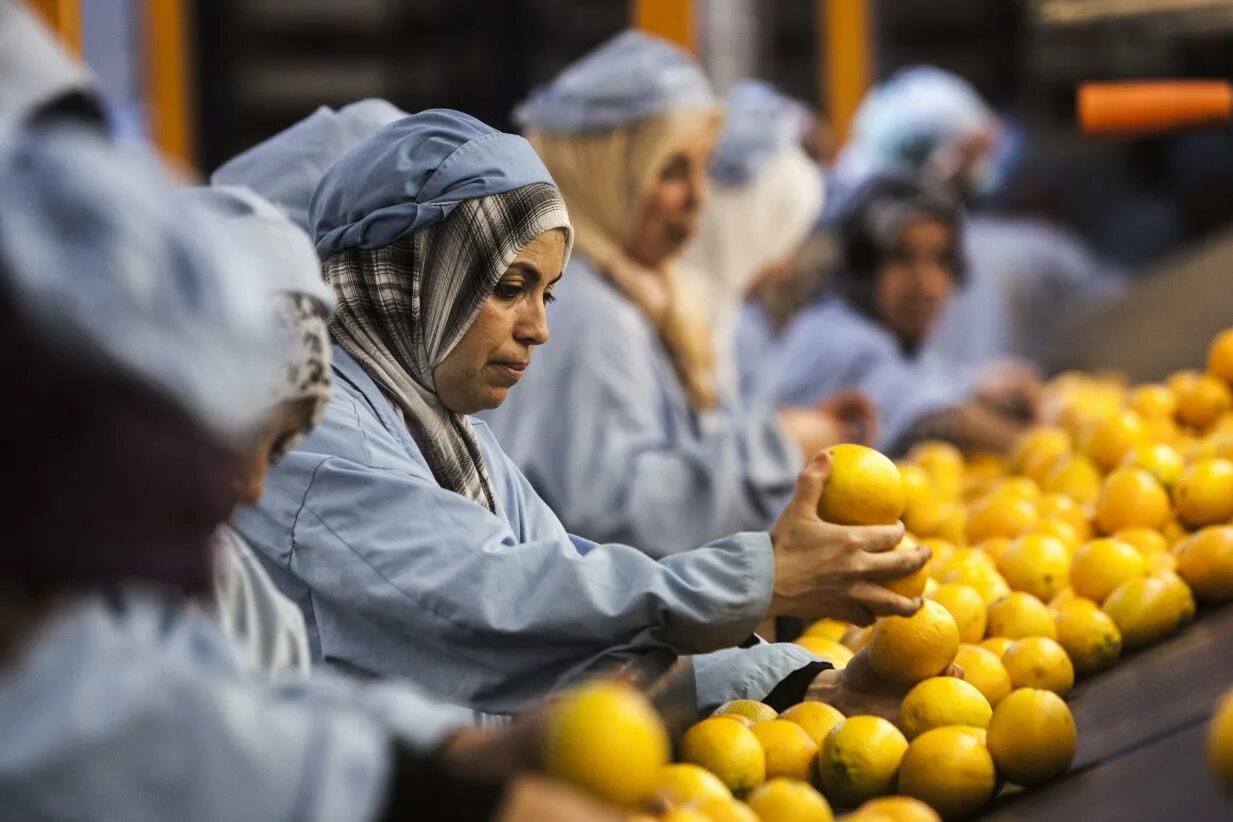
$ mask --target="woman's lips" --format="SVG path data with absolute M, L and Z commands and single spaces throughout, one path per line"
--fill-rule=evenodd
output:
M 511 384 L 520 380 L 529 364 L 529 362 L 519 361 L 499 361 L 492 364 L 502 376 L 509 380 Z

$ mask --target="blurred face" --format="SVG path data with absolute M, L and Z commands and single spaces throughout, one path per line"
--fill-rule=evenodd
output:
M 919 218 L 908 223 L 901 233 L 899 243 L 880 270 L 875 290 L 875 303 L 879 315 L 896 336 L 907 346 L 914 347 L 922 343 L 954 289 L 955 252 L 953 231 L 945 224 L 932 218 Z
M 645 195 L 636 225 L 626 250 L 631 258 L 647 267 L 656 267 L 679 253 L 696 231 L 700 214 L 706 199 L 708 187 L 708 163 L 716 137 L 711 129 L 700 130 L 666 160 L 657 178 Z
M 274 408 L 251 440 L 249 447 L 243 455 L 234 490 L 239 503 L 254 504 L 260 501 L 269 467 L 285 454 L 296 446 L 301 438 L 310 431 L 316 404 L 315 400 L 306 399 L 282 403 Z
M 510 388 L 519 380 L 530 363 L 533 347 L 547 342 L 549 335 L 545 308 L 553 301 L 553 291 L 561 277 L 565 259 L 566 233 L 561 230 L 552 230 L 541 235 L 528 244 L 507 270 L 461 340 L 433 372 L 438 396 L 445 407 L 462 415 L 499 407 L 504 401 Z

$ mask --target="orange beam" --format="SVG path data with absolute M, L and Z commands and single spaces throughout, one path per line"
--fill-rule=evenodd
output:
M 634 0 L 633 17 L 635 27 L 672 42 L 692 52 L 697 53 L 693 0 Z
M 42 16 L 49 26 L 58 36 L 66 48 L 73 54 L 80 57 L 82 53 L 82 21 L 80 0 L 30 0 L 30 5 Z
M 150 133 L 153 141 L 168 159 L 186 169 L 194 165 L 195 149 L 193 142 L 194 114 L 192 102 L 193 77 L 188 4 L 185 0 L 143 0 L 144 46 L 144 69 Z
M 872 70 L 873 37 L 869 0 L 817 0 L 819 4 L 817 17 L 820 25 L 819 42 L 821 50 L 819 90 L 824 90 L 822 110 L 826 111 L 835 135 L 836 148 L 847 142 L 853 118 L 870 85 Z

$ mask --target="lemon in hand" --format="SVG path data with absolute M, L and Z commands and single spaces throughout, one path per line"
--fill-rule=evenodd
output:
M 898 469 L 890 459 L 874 449 L 854 444 L 841 444 L 826 450 L 831 458 L 831 470 L 824 487 L 818 505 L 818 515 L 825 521 L 845 525 L 889 525 L 899 521 L 906 503 L 906 493 L 903 481 Z

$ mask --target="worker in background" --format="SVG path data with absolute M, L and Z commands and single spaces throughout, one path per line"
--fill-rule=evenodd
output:
M 949 299 L 967 275 L 963 249 L 961 206 L 946 188 L 921 178 L 876 175 L 849 196 L 839 220 L 842 253 L 830 294 L 795 316 L 784 333 L 772 395 L 779 404 L 803 404 L 845 387 L 859 387 L 874 399 L 882 416 L 881 450 L 900 454 L 917 441 L 932 439 L 948 440 L 969 451 L 1004 451 L 1029 422 L 1034 396 L 1019 394 L 1017 385 L 984 382 L 930 350 L 926 343 Z
M 707 200 L 709 158 L 722 130 L 722 107 L 694 58 L 673 44 L 630 30 L 614 37 L 566 69 L 518 108 L 514 116 L 561 188 L 577 231 L 576 253 L 552 311 L 553 339 L 503 407 L 484 416 L 514 461 L 571 531 L 595 540 L 628 543 L 659 557 L 732 532 L 766 528 L 785 504 L 803 459 L 840 438 L 844 428 L 816 405 L 784 412 L 744 413 L 724 396 L 707 304 L 678 266 L 679 255 L 695 232 Z

